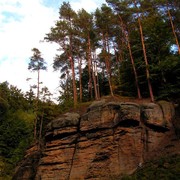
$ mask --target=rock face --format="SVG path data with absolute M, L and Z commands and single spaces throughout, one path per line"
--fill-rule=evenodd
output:
M 175 135 L 172 121 L 175 114 L 173 105 L 169 102 L 161 101 L 156 104 L 152 103 L 144 104 L 113 102 L 98 101 L 93 103 L 87 110 L 85 114 L 81 116 L 75 113 L 68 113 L 48 124 L 47 129 L 45 147 L 34 174 L 32 179 L 41 180 L 66 180 L 70 179 L 75 180 L 88 179 L 99 180 L 101 179 L 106 180 L 114 178 L 124 174 L 130 174 L 136 170 L 139 166 L 150 159 L 166 155 L 169 153 L 179 153 L 178 140 Z M 30 179 L 31 173 L 27 175 L 27 171 L 20 166 L 17 170 L 14 176 L 14 179 Z

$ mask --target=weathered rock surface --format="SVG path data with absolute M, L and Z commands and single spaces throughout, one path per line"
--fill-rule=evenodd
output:
M 27 180 L 34 179 L 36 175 L 37 169 L 39 162 L 39 161 L 41 157 L 41 152 L 39 151 L 37 146 L 35 145 L 31 147 L 27 150 L 26 154 L 27 153 L 26 155 L 19 165 L 16 170 L 16 172 L 13 178 L 11 178 L 15 180 L 18 179 L 22 179 Z
M 88 179 L 99 180 L 101 179 L 106 180 L 124 174 L 129 174 L 135 171 L 139 165 L 153 158 L 159 157 L 171 153 L 179 153 L 178 138 L 177 140 L 173 126 L 173 120 L 175 113 L 173 105 L 169 102 L 161 101 L 156 104 L 152 103 L 144 104 L 113 102 L 98 101 L 93 103 L 88 109 L 86 113 L 80 117 L 80 115 L 75 113 L 68 113 L 58 119 L 54 120 L 48 124 L 47 129 L 45 147 L 42 156 L 39 160 L 38 165 L 35 171 L 34 179 L 39 180 L 66 180 L 70 179 L 75 180 Z M 27 179 L 26 163 L 23 170 L 21 165 L 15 174 L 14 179 Z

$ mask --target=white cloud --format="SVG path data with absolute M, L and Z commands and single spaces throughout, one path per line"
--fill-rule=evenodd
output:
M 29 86 L 26 80 L 27 77 L 32 76 L 27 69 L 28 65 L 29 58 L 32 54 L 31 49 L 34 47 L 38 48 L 42 53 L 44 58 L 48 65 L 52 64 L 54 55 L 56 51 L 57 46 L 46 43 L 40 43 L 40 40 L 43 40 L 45 34 L 49 32 L 50 28 L 54 23 L 58 16 L 58 10 L 54 11 L 54 9 L 43 6 L 41 0 L 9 0 L 7 1 L 1 1 L 0 4 L 1 7 L 0 12 L 0 16 L 1 20 L 0 25 L 0 37 L 1 41 L 0 46 L 0 82 L 7 81 L 11 84 L 15 85 L 25 91 L 29 89 Z M 58 76 L 56 73 L 52 73 L 52 67 L 46 73 L 42 73 L 42 80 L 46 86 L 50 87 L 51 93 L 58 85 Z
M 59 74 L 53 72 L 52 66 L 50 66 L 53 62 L 53 57 L 55 56 L 56 50 L 58 47 L 57 45 L 48 43 L 40 43 L 40 40 L 43 40 L 45 34 L 49 32 L 51 27 L 58 18 L 58 11 L 59 7 L 54 7 L 57 1 L 57 6 L 59 6 L 59 0 L 54 0 L 53 1 L 53 6 L 48 7 L 42 4 L 44 0 L 1 0 L 0 3 L 0 68 L 0 82 L 7 81 L 11 84 L 16 86 L 24 91 L 29 90 L 29 83 L 26 82 L 26 78 L 31 76 L 36 77 L 34 73 L 34 75 L 27 70 L 28 66 L 29 58 L 32 54 L 31 49 L 35 47 L 39 49 L 42 53 L 43 57 L 47 63 L 49 68 L 47 72 L 42 72 L 42 78 L 43 84 L 49 88 L 52 93 L 55 93 L 54 89 L 58 88 L 59 80 Z M 101 1 L 96 0 L 84 0 L 76 1 L 72 0 L 74 1 L 70 1 L 72 8 L 76 10 L 83 8 L 89 11 L 94 10 Z M 51 0 L 47 1 L 48 3 L 52 2 Z M 102 3 L 106 1 L 102 1 Z

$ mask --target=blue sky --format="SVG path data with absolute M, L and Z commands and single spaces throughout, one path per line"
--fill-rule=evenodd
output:
M 35 84 L 36 74 L 31 73 L 27 70 L 29 58 L 32 54 L 31 49 L 35 47 L 39 49 L 42 53 L 42 55 L 49 67 L 47 72 L 41 72 L 41 79 L 43 82 L 43 86 L 47 86 L 51 92 L 55 94 L 57 90 L 59 83 L 59 74 L 52 69 L 53 57 L 55 56 L 58 46 L 55 44 L 44 43 L 40 42 L 44 38 L 45 34 L 49 32 L 50 28 L 59 17 L 58 12 L 59 8 L 63 1 L 59 0 L 0 0 L 0 83 L 7 81 L 11 84 L 16 86 L 24 91 L 24 92 L 28 90 L 30 85 Z M 76 10 L 83 8 L 90 12 L 91 12 L 101 5 L 106 0 L 69 0 L 70 3 L 73 9 Z M 30 77 L 32 78 L 32 82 L 27 82 L 26 79 Z

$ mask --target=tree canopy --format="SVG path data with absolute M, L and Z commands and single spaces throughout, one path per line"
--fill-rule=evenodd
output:
M 44 39 L 50 42 L 55 42 L 59 44 L 60 54 L 55 56 L 54 63 L 54 69 L 59 69 L 66 74 L 61 82 L 64 84 L 61 88 L 61 97 L 67 97 L 62 94 L 67 92 L 68 82 L 72 82 L 73 86 L 69 86 L 70 90 L 73 94 L 75 105 L 79 101 L 86 101 L 96 99 L 105 94 L 114 94 L 130 96 L 141 98 L 151 97 L 151 101 L 162 98 L 171 99 L 179 97 L 179 91 L 180 85 L 179 81 L 180 76 L 179 71 L 180 60 L 179 47 L 179 41 L 180 35 L 178 13 L 179 15 L 179 4 L 177 1 L 153 0 L 149 1 L 127 0 L 106 0 L 107 4 L 103 4 L 92 13 L 88 13 L 85 9 L 81 9 L 75 13 L 69 3 L 63 2 L 59 11 L 59 18 L 48 34 L 47 33 Z M 83 82 L 86 75 L 86 83 Z

